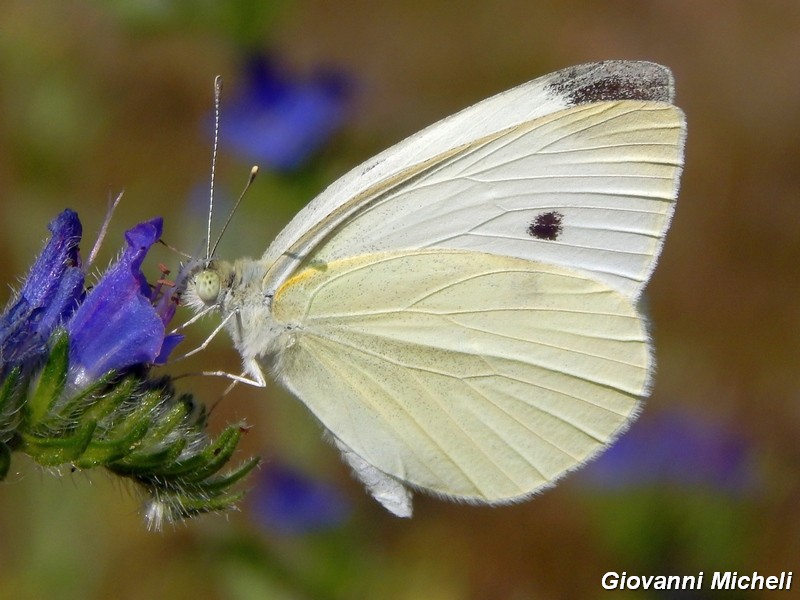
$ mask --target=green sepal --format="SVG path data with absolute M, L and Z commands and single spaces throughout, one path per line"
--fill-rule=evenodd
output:
M 194 409 L 194 403 L 189 395 L 183 395 L 174 401 L 174 405 L 165 413 L 160 414 L 158 420 L 147 438 L 154 440 L 164 439 L 168 437 L 175 429 L 184 424 L 185 420 L 190 417 Z
M 0 386 L 0 442 L 7 441 L 6 437 L 11 437 L 18 424 L 19 418 L 19 406 L 20 400 L 23 394 L 19 382 L 21 375 L 21 368 L 15 368 L 10 371 Z
M 29 455 L 38 463 L 44 466 L 58 466 L 68 463 L 73 463 L 85 452 L 89 445 L 97 427 L 97 422 L 89 422 L 84 424 L 69 435 L 62 435 L 58 437 L 54 435 L 45 437 L 41 435 L 24 432 L 19 433 L 21 441 L 19 449 Z
M 0 386 L 0 414 L 4 414 L 7 409 L 12 405 L 13 400 L 17 395 L 15 392 L 17 391 L 16 387 L 21 375 L 21 369 L 18 367 L 11 370 Z
M 153 494 L 158 500 L 169 512 L 167 516 L 168 520 L 177 520 L 187 518 L 205 513 L 228 510 L 242 499 L 244 492 L 228 492 L 232 486 L 247 476 L 260 462 L 259 457 L 252 457 L 224 475 L 212 478 L 200 483 L 191 484 L 177 488 L 167 493 L 162 492 Z
M 187 483 L 201 481 L 221 469 L 230 459 L 236 448 L 241 435 L 241 430 L 239 426 L 231 426 L 221 433 L 215 442 L 210 444 L 202 451 L 186 459 L 175 461 L 172 465 L 164 467 L 160 472 L 160 476 L 168 478 L 178 478 Z
M 38 373 L 29 374 L 19 369 L 11 370 L 0 384 L 0 480 L 8 473 L 13 451 L 25 452 L 42 466 L 89 469 L 101 466 L 141 486 L 151 499 L 146 516 L 151 527 L 204 513 L 231 509 L 243 494 L 231 489 L 260 462 L 256 457 L 223 474 L 217 474 L 232 458 L 244 430 L 241 425 L 230 425 L 214 440 L 206 432 L 206 411 L 188 395 L 177 396 L 167 376 L 157 380 L 146 379 L 147 370 L 141 369 L 125 377 L 111 371 L 78 391 L 69 386 L 69 340 L 64 330 L 57 330 L 48 344 L 50 351 Z
M 64 427 L 64 423 L 93 420 L 97 421 L 109 414 L 128 398 L 136 382 L 132 379 L 126 379 L 114 386 L 109 388 L 109 384 L 113 381 L 116 375 L 115 371 L 110 371 L 87 387 L 65 401 L 54 403 L 53 409 L 48 416 L 39 423 L 37 428 L 47 430 Z
M 81 456 L 73 462 L 76 467 L 83 469 L 106 465 L 114 461 L 119 460 L 128 455 L 147 433 L 149 424 L 145 419 L 129 423 L 125 422 L 125 427 L 120 427 L 121 431 L 116 431 L 117 437 L 92 441 Z
M 151 451 L 135 451 L 125 457 L 106 466 L 116 474 L 139 478 L 152 474 L 153 478 L 160 478 L 160 470 L 164 464 L 172 462 L 178 458 L 188 442 L 184 439 L 178 439 L 173 442 L 159 447 Z
M 229 488 L 248 475 L 260 462 L 259 457 L 253 457 L 242 463 L 236 468 L 223 475 L 207 479 L 198 485 L 205 494 L 218 494 Z
M 189 518 L 201 514 L 226 510 L 238 503 L 245 496 L 242 492 L 224 495 L 212 498 L 201 497 L 183 494 L 177 494 L 170 500 L 174 507 L 173 511 L 176 516 L 182 519 Z
M 48 416 L 51 409 L 61 396 L 66 380 L 69 363 L 69 338 L 65 329 L 57 329 L 50 339 L 51 348 L 46 361 L 40 372 L 38 379 L 29 392 L 27 401 L 24 405 L 24 419 L 28 429 L 32 429 Z

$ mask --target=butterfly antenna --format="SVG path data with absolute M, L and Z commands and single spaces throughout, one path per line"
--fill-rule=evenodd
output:
M 213 212 L 213 206 L 215 182 L 216 164 L 217 160 L 220 120 L 220 110 L 222 87 L 222 76 L 216 75 L 214 82 L 214 130 L 212 154 L 210 190 L 207 230 L 207 241 L 206 262 L 210 259 L 212 251 L 211 246 L 211 232 Z
M 178 249 L 167 243 L 163 239 L 159 239 L 156 243 L 157 243 L 167 248 L 167 249 L 185 259 L 192 260 L 195 258 L 194 256 L 181 251 Z
M 237 209 L 253 182 L 257 175 L 259 170 L 258 166 L 252 166 L 248 180 L 245 186 L 228 216 L 218 236 L 210 250 L 209 257 L 214 255 L 222 237 L 233 217 Z

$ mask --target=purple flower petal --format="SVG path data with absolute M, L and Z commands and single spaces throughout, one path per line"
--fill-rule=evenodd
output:
M 343 74 L 333 71 L 320 71 L 305 81 L 292 80 L 262 57 L 253 57 L 247 67 L 247 87 L 242 95 L 226 108 L 222 143 L 256 163 L 265 163 L 277 170 L 291 170 L 297 168 L 322 146 L 343 123 L 347 113 L 347 106 L 352 95 L 350 82 Z
M 158 218 L 138 225 L 126 233 L 127 248 L 116 263 L 112 265 L 88 295 L 67 325 L 70 341 L 70 365 L 73 383 L 80 386 L 111 370 L 120 370 L 138 364 L 152 364 L 159 360 L 164 360 L 180 339 L 180 336 L 165 336 L 166 312 L 161 313 L 153 306 L 154 296 L 141 270 L 141 264 L 150 248 L 161 236 L 162 220 Z
M 3 363 L 0 374 L 5 374 L 8 368 L 25 363 L 32 363 L 45 354 L 47 341 L 55 328 L 70 317 L 83 298 L 84 275 L 80 265 L 79 246 L 82 228 L 76 212 L 66 209 L 48 225 L 52 236 L 33 266 L 17 297 L 0 317 L 0 354 Z
M 171 353 L 175 348 L 184 338 L 184 336 L 179 334 L 172 334 L 165 336 L 159 353 L 152 362 L 156 365 L 162 365 L 166 363 Z

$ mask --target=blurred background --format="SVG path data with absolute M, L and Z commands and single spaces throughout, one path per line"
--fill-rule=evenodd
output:
M 676 216 L 646 298 L 659 365 L 652 396 L 632 429 L 604 456 L 527 503 L 503 508 L 467 507 L 418 496 L 410 522 L 391 517 L 362 491 L 299 403 L 278 389 L 235 389 L 215 410 L 212 428 L 243 418 L 252 425 L 241 451 L 262 455 L 264 466 L 247 481 L 251 491 L 239 512 L 201 518 L 155 534 L 144 529 L 137 493 L 102 472 L 54 475 L 16 455 L 8 478 L 0 484 L 0 598 L 424 599 L 704 598 L 716 593 L 603 592 L 599 581 L 605 572 L 693 575 L 721 570 L 774 574 L 793 570 L 800 589 L 800 300 L 800 77 L 800 2 L 593 1 L 403 2 L 254 0 L 180 2 L 167 0 L 101 2 L 4 0 L 0 25 L 0 263 L 5 301 L 41 247 L 49 220 L 65 207 L 77 209 L 85 226 L 84 254 L 91 246 L 111 196 L 126 191 L 97 266 L 104 267 L 122 245 L 122 231 L 156 214 L 165 217 L 165 241 L 190 253 L 199 253 L 204 239 L 210 163 L 213 76 L 225 76 L 217 194 L 221 207 L 237 196 L 253 163 L 263 170 L 219 248 L 221 257 L 258 256 L 293 214 L 336 177 L 394 142 L 469 104 L 538 76 L 575 64 L 611 58 L 652 60 L 670 66 L 689 125 L 686 165 Z M 173 374 L 212 368 L 238 372 L 239 357 L 223 335 L 192 363 L 175 365 Z M 181 383 L 209 405 L 217 399 L 226 382 L 193 377 Z M 148 264 L 154 280 L 159 260 L 175 267 L 178 257 L 161 248 Z M 190 344 L 199 343 L 214 326 L 212 319 L 192 329 Z M 761 598 L 775 592 L 728 592 L 725 598 Z

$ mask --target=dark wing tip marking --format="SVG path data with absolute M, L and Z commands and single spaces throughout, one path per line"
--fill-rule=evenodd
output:
M 673 81 L 671 73 L 667 68 L 654 63 L 625 61 L 607 61 L 581 65 L 562 70 L 554 74 L 554 80 L 549 84 L 549 88 L 560 97 L 565 99 L 568 104 L 574 106 L 605 101 L 632 100 L 672 102 L 674 91 Z
M 527 229 L 528 234 L 534 238 L 542 240 L 555 241 L 561 234 L 563 230 L 562 224 L 563 214 L 553 211 L 545 213 L 539 214 L 530 224 Z

